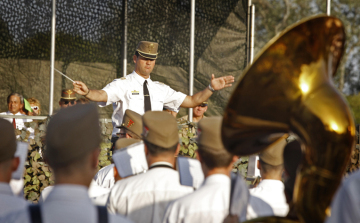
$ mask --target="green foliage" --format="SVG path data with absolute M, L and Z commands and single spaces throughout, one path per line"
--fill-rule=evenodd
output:
M 347 96 L 346 98 L 349 104 L 354 117 L 355 123 L 360 124 L 360 95 L 358 94 L 359 95 L 355 95 Z
M 197 150 L 196 137 L 197 137 L 195 133 L 196 133 L 196 124 L 188 122 L 184 123 L 186 124 L 180 124 L 179 126 L 180 152 L 179 154 L 184 156 L 193 157 L 193 159 L 196 155 L 195 151 Z
M 308 17 L 326 13 L 326 1 L 322 0 L 253 0 L 252 3 L 256 6 L 255 31 L 255 53 L 260 52 L 261 48 L 279 33 L 289 26 Z M 359 75 L 357 68 L 360 61 L 360 54 L 356 53 L 360 48 L 360 39 L 358 38 L 360 34 L 360 1 L 348 0 L 343 0 L 339 1 L 331 1 L 331 15 L 339 18 L 343 23 L 346 34 L 345 50 L 340 64 L 334 79 L 334 83 L 338 86 L 339 90 L 343 91 L 345 81 L 348 85 L 349 89 L 348 93 L 352 94 L 360 91 L 359 82 L 360 82 Z
M 346 170 L 346 176 L 349 173 L 353 172 L 359 169 L 360 167 L 360 146 L 358 143 L 353 151 L 352 149 L 351 157 Z
M 21 130 L 16 130 L 15 133 L 20 136 L 17 140 L 28 142 L 30 143 L 27 159 L 25 163 L 24 184 L 24 195 L 26 199 L 32 202 L 37 203 L 41 192 L 46 186 L 54 184 L 52 174 L 50 170 L 46 164 L 45 164 L 41 154 L 38 152 L 40 151 L 44 152 L 43 142 L 44 140 L 46 121 L 36 121 L 36 120 L 31 123 L 26 123 L 26 127 L 32 127 L 35 131 L 35 135 L 34 139 L 29 140 L 30 133 L 24 129 L 20 131 Z

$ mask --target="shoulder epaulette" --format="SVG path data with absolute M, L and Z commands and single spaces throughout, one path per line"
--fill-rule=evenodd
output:
M 165 83 L 157 81 L 154 81 L 154 82 L 159 84 L 162 85 L 167 85 Z
M 122 80 L 126 80 L 128 78 L 124 77 L 119 78 Z

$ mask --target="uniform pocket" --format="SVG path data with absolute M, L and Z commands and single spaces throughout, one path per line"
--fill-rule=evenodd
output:
M 134 95 L 131 93 L 130 92 L 128 96 L 129 100 L 128 105 L 129 105 L 128 109 L 129 109 L 136 112 L 140 114 L 143 114 L 144 110 L 144 102 L 143 95 Z
M 164 101 L 164 97 L 163 93 L 158 91 L 153 91 L 155 92 L 150 92 L 151 102 L 152 110 L 161 111 L 163 110 Z

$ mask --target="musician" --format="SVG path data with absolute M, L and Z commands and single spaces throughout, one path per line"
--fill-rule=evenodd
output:
M 256 218 L 256 217 L 273 215 L 278 216 L 286 216 L 288 212 L 289 208 L 286 199 L 284 190 L 285 188 L 283 183 L 281 180 L 284 169 L 283 164 L 283 154 L 284 148 L 286 144 L 286 140 L 285 136 L 279 139 L 268 148 L 264 151 L 259 154 L 259 160 L 257 166 L 260 171 L 261 177 L 262 180 L 256 188 L 250 189 L 251 198 L 250 199 L 247 216 L 247 219 Z M 261 204 L 265 207 L 259 207 L 259 205 L 254 205 L 255 199 L 260 199 L 265 202 Z M 271 209 L 267 209 L 270 205 Z
M 222 222 L 229 212 L 230 194 L 230 176 L 233 165 L 233 163 L 239 158 L 226 151 L 221 139 L 221 129 L 222 117 L 212 117 L 201 120 L 198 127 L 201 131 L 198 137 L 198 142 L 199 148 L 197 151 L 197 156 L 200 160 L 205 177 L 205 180 L 201 187 L 193 193 L 178 199 L 171 203 L 167 209 L 163 221 L 164 223 L 181 222 L 197 223 L 198 222 Z
M 326 219 L 326 223 L 339 223 L 337 222 L 346 223 L 356 223 L 360 221 L 360 170 L 358 170 L 351 174 L 342 184 L 335 195 L 331 205 L 331 215 Z
M 72 107 L 70 106 L 76 105 L 76 96 L 75 92 L 70 89 L 63 89 L 61 93 L 61 97 L 59 103 L 60 107 L 63 108 Z
M 178 153 L 180 148 L 177 123 L 174 117 L 166 112 L 160 111 L 149 111 L 144 114 L 143 119 L 143 138 L 145 146 L 145 153 L 149 169 L 146 173 L 134 176 L 118 181 L 113 188 L 110 193 L 107 205 L 108 209 L 111 213 L 118 213 L 124 215 L 135 222 L 148 223 L 161 222 L 167 206 L 170 202 L 193 191 L 193 187 L 185 186 L 181 186 L 179 178 L 179 173 L 174 169 L 175 163 L 175 157 Z
M 12 124 L 7 121 L 3 119 L 0 119 L 0 142 L 1 140 L 0 149 L 0 216 L 7 214 L 11 212 L 23 209 L 28 205 L 26 201 L 22 197 L 15 196 L 9 184 L 11 179 L 12 172 L 16 170 L 19 164 L 19 158 L 15 157 L 16 147 L 16 139 L 13 128 Z

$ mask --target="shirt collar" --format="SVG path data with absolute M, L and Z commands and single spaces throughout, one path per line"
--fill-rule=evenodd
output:
M 154 167 L 152 166 L 162 165 L 166 165 L 171 167 L 172 169 L 173 167 L 174 166 L 170 163 L 162 161 L 158 162 L 156 162 L 152 164 L 149 168 Z
M 284 185 L 282 181 L 278 180 L 269 179 L 265 179 L 263 180 L 259 183 L 258 187 L 263 187 L 270 188 L 268 187 L 277 188 L 280 190 L 284 190 Z
M 226 184 L 230 185 L 230 177 L 229 177 L 224 174 L 213 174 L 209 176 L 205 179 L 204 183 L 205 185 L 214 184 Z
M 7 111 L 7 113 L 8 115 L 14 115 L 10 111 Z M 22 114 L 19 112 L 15 114 L 15 115 L 23 115 L 23 114 Z M 24 115 L 25 115 L 25 114 Z
M 152 81 L 150 75 L 148 79 L 145 79 L 141 76 L 135 72 L 135 69 L 132 74 L 133 74 L 134 79 L 142 86 L 143 86 L 145 80 L 147 80 L 149 87 L 152 83 Z
M 92 202 L 91 201 L 88 194 L 88 188 L 84 186 L 71 184 L 62 184 L 58 185 L 55 185 L 53 189 L 50 193 L 45 201 L 45 202 L 49 202 L 56 201 L 54 202 L 63 201 L 77 202 L 87 200 L 88 202 Z
M 0 182 L 0 194 L 4 194 L 14 196 L 13 191 L 12 191 L 10 186 L 9 183 Z

